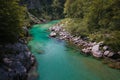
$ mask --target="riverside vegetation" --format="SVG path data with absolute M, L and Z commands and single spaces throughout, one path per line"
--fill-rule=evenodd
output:
M 27 46 L 28 29 L 28 25 L 29 27 L 35 23 L 36 24 L 52 20 L 58 19 L 62 19 L 61 22 L 50 29 L 52 31 L 51 36 L 56 37 L 56 35 L 60 39 L 64 39 L 69 41 L 73 43 L 81 49 L 84 53 L 89 54 L 89 53 L 96 57 L 101 57 L 105 59 L 104 63 L 108 63 L 109 66 L 113 68 L 120 69 L 120 0 L 67 0 L 1 0 L 0 3 L 0 56 L 0 80 L 25 80 L 29 77 L 28 73 L 33 65 L 35 64 L 35 59 L 34 57 L 29 50 Z
M 64 17 L 65 17 L 62 22 L 65 23 L 66 30 L 67 30 L 71 33 L 75 35 L 83 37 L 87 37 L 89 40 L 98 42 L 103 41 L 104 41 L 104 44 L 108 45 L 110 48 L 111 49 L 116 52 L 117 51 L 119 51 L 120 47 L 120 35 L 119 37 L 120 31 L 119 33 L 120 29 L 120 9 L 119 0 L 105 0 L 107 1 L 101 0 L 102 1 L 96 0 L 91 1 L 87 0 L 74 0 L 76 1 L 70 0 L 34 0 L 36 1 L 27 0 L 27 1 L 21 0 L 28 5 L 28 11 L 32 13 L 32 14 L 36 16 L 40 19 L 41 18 L 49 20 L 60 19 L 61 19 Z
M 26 7 L 24 5 L 20 4 L 19 0 L 1 0 L 0 3 L 0 80 L 27 80 L 29 76 L 30 78 L 32 75 L 30 77 L 28 73 L 34 65 L 35 63 L 35 59 L 34 57 L 29 50 L 27 46 L 27 39 L 28 35 L 27 33 L 28 30 L 26 26 L 28 26 L 29 21 L 27 21 L 27 14 Z
M 61 25 L 59 25 L 52 28 L 54 32 L 50 34 L 54 36 L 58 34 L 64 39 L 68 38 L 72 39 L 72 41 L 79 46 L 79 45 L 84 46 L 82 50 L 85 53 L 93 53 L 93 56 L 97 57 L 110 57 L 114 59 L 110 65 L 109 63 L 109 66 L 115 68 L 120 69 L 120 61 L 119 63 L 120 57 L 120 7 L 119 9 L 120 5 L 119 6 L 120 1 L 118 0 L 106 0 L 108 1 L 100 0 L 95 0 L 91 1 L 87 0 L 76 0 L 74 1 L 70 0 L 66 0 L 65 6 L 64 7 L 64 11 L 66 18 L 62 20 L 59 24 L 63 24 Z M 111 60 L 107 58 L 107 59 L 105 58 L 105 64 L 107 61 L 107 63 L 111 62 Z M 117 62 L 115 65 L 115 61 L 114 60 L 117 60 Z M 64 28 L 62 32 L 61 30 L 63 28 Z M 69 35 L 72 34 L 72 37 Z M 59 29 L 60 26 L 61 29 Z M 102 44 L 99 43 L 103 42 L 102 43 Z M 93 47 L 89 46 L 92 45 L 92 46 Z M 97 45 L 95 46 L 93 46 L 93 45 Z M 96 52 L 93 51 L 96 50 Z M 61 27 L 62 25 L 62 28 Z M 55 32 L 57 33 L 54 33 Z M 118 66 L 115 66 L 116 65 Z
M 76 0 L 74 1 L 70 0 L 66 0 L 65 6 L 64 9 L 64 13 L 65 13 L 67 18 L 63 20 L 63 24 L 65 24 L 65 26 L 66 30 L 70 32 L 72 34 L 76 36 L 81 36 L 79 37 L 85 38 L 90 41 L 93 42 L 97 42 L 97 43 L 102 41 L 104 45 L 107 45 L 106 47 L 104 46 L 104 48 L 101 48 L 102 53 L 106 54 L 111 53 L 108 51 L 112 51 L 115 53 L 113 54 L 118 56 L 114 56 L 114 59 L 118 59 L 118 63 L 119 62 L 120 56 L 120 23 L 120 4 L 119 6 L 120 1 L 118 0 L 99 0 L 91 0 L 93 1 L 85 0 Z M 105 48 L 107 52 L 104 52 L 104 50 Z M 120 64 L 118 64 L 119 65 L 120 67 Z M 114 65 L 114 62 L 113 63 Z
M 92 41 L 98 41 L 96 42 L 103 41 L 104 41 L 106 45 L 110 46 L 111 49 L 115 51 L 119 51 L 120 49 L 120 31 L 120 9 L 119 0 L 101 0 L 95 0 L 91 1 L 87 0 L 74 0 L 76 1 L 67 0 L 65 4 L 64 13 L 65 13 L 67 18 L 69 18 L 64 21 L 67 21 L 66 27 L 69 32 L 75 35 L 82 36 L 82 37 L 87 36 L 88 39 Z

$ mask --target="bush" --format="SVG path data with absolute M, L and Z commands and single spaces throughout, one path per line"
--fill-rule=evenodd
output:
M 120 31 L 112 31 L 109 37 L 105 39 L 105 44 L 111 47 L 111 49 L 115 51 L 119 51 L 120 49 Z

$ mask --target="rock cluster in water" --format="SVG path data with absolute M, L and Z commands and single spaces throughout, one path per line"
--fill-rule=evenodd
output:
M 66 40 L 71 42 L 77 46 L 81 46 L 81 51 L 85 54 L 90 54 L 97 58 L 105 57 L 114 58 L 115 57 L 116 58 L 115 56 L 117 56 L 117 59 L 116 59 L 119 64 L 118 65 L 120 70 L 120 53 L 120 52 L 116 53 L 110 50 L 108 46 L 105 46 L 103 41 L 99 42 L 100 43 L 94 42 L 92 42 L 85 39 L 87 38 L 82 38 L 79 36 L 71 35 L 68 31 L 67 32 L 63 26 L 63 24 L 58 24 L 54 26 L 49 28 L 50 32 L 51 31 L 50 35 L 51 37 L 55 37 L 62 40 Z

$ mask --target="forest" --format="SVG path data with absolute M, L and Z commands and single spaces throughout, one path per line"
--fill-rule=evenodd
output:
M 116 80 L 120 78 L 119 76 L 119 72 L 117 72 L 120 68 L 120 0 L 0 0 L 0 80 L 68 80 L 76 80 L 74 79 L 80 80 L 84 76 L 84 80 L 88 80 L 88 79 L 92 80 L 97 78 L 99 80 L 106 80 L 107 76 L 109 80 L 114 80 L 114 75 Z M 96 50 L 99 56 L 97 58 L 91 51 Z M 102 64 L 99 63 L 99 60 L 111 67 L 111 68 L 106 67 Z M 34 66 L 35 71 L 29 74 L 29 73 Z M 43 75 L 40 77 L 37 76 L 43 71 Z M 87 52 L 81 51 L 85 49 L 91 50 Z M 81 46 L 76 46 L 80 43 L 77 41 L 81 41 Z M 88 58 L 86 58 L 81 54 L 85 54 Z M 36 66 L 38 66 L 38 71 L 36 71 Z M 83 70 L 83 74 L 78 70 Z M 115 67 L 116 71 L 111 69 Z M 41 57 L 41 53 L 45 53 Z M 105 75 L 101 74 L 101 73 L 105 72 Z M 104 44 L 100 45 L 100 43 L 101 42 Z M 86 74 L 89 78 L 85 77 Z M 71 43 L 74 42 L 71 47 Z M 96 59 L 93 60 L 94 56 Z M 89 43 L 91 44 L 89 47 Z M 38 77 L 38 79 L 34 78 Z M 93 74 L 98 74 L 96 75 Z
M 15 2 L 18 0 L 13 0 L 9 1 L 0 1 L 1 5 L 0 6 L 2 8 L 0 12 L 1 17 L 0 22 L 1 27 L 0 30 L 2 34 L 0 34 L 1 37 L 5 37 L 3 39 L 4 42 L 5 40 L 6 42 L 7 38 L 12 37 L 13 40 L 17 39 L 15 38 L 14 38 L 17 34 L 21 36 L 23 36 L 22 32 L 19 27 L 25 25 L 25 18 L 29 16 L 27 16 L 27 11 L 28 11 L 34 15 L 39 18 L 44 18 L 49 20 L 62 19 L 63 19 L 63 22 L 68 21 L 68 22 L 66 25 L 67 30 L 73 34 L 84 37 L 87 37 L 89 40 L 94 41 L 104 41 L 106 45 L 111 46 L 111 49 L 119 51 L 120 47 L 120 5 L 119 6 L 120 1 L 118 0 L 91 0 L 93 1 L 87 0 L 74 0 L 76 1 L 70 0 L 61 0 L 38 0 L 34 1 L 28 0 L 21 0 L 21 4 L 24 4 L 24 7 L 22 6 L 19 7 L 18 3 Z M 27 8 L 25 12 L 25 5 L 26 5 L 28 9 Z M 8 32 L 9 34 L 9 35 L 7 34 Z M 15 24 L 10 24 L 13 23 Z
M 67 0 L 65 4 L 64 11 L 65 15 L 67 19 L 68 23 L 66 28 L 73 34 L 83 36 L 87 36 L 89 40 L 94 41 L 98 41 L 96 42 L 103 41 L 104 41 L 106 45 L 110 46 L 111 48 L 111 49 L 119 51 L 120 49 L 120 3 L 119 5 L 120 1 L 118 0 L 91 0 L 93 1 L 87 0 L 77 0 L 73 1 L 71 0 Z

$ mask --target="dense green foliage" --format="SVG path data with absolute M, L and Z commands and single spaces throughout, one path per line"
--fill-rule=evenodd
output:
M 63 11 L 64 7 L 65 0 L 39 0 L 40 3 L 37 5 L 41 5 L 35 8 L 30 8 L 29 11 L 31 13 L 39 18 L 52 19 L 59 19 L 64 17 Z
M 92 41 L 104 41 L 107 45 L 111 46 L 111 48 L 115 50 L 119 50 L 120 48 L 120 0 L 66 0 L 64 11 L 64 14 L 65 12 L 67 18 L 70 18 L 68 19 L 67 19 L 63 22 L 67 21 L 67 25 L 66 25 L 68 30 L 72 33 L 76 35 L 84 36 L 88 36 Z
M 119 50 L 120 48 L 120 0 L 78 0 L 37 0 L 33 1 L 29 0 L 21 0 L 22 4 L 25 2 L 27 3 L 27 6 L 29 6 L 32 1 L 31 7 L 28 7 L 28 10 L 30 12 L 34 15 L 39 18 L 52 19 L 59 19 L 64 17 L 64 13 L 66 17 L 63 22 L 66 22 L 66 29 L 72 33 L 73 34 L 78 36 L 87 37 L 92 41 L 104 41 L 107 45 L 111 46 L 111 48 L 115 50 Z M 19 0 L 1 0 L 0 3 L 1 4 L 0 7 L 0 33 L 1 31 L 0 38 L 0 42 L 13 42 L 17 40 L 18 38 L 23 36 L 22 26 L 25 25 L 25 7 L 21 6 L 20 7 Z M 34 4 L 35 6 L 33 7 L 32 5 Z M 63 11 L 64 8 L 64 12 Z
M 18 40 L 18 38 L 23 36 L 22 26 L 24 25 L 25 17 L 25 7 L 19 5 L 19 0 L 1 0 L 0 3 L 0 42 L 3 43 L 14 42 Z

